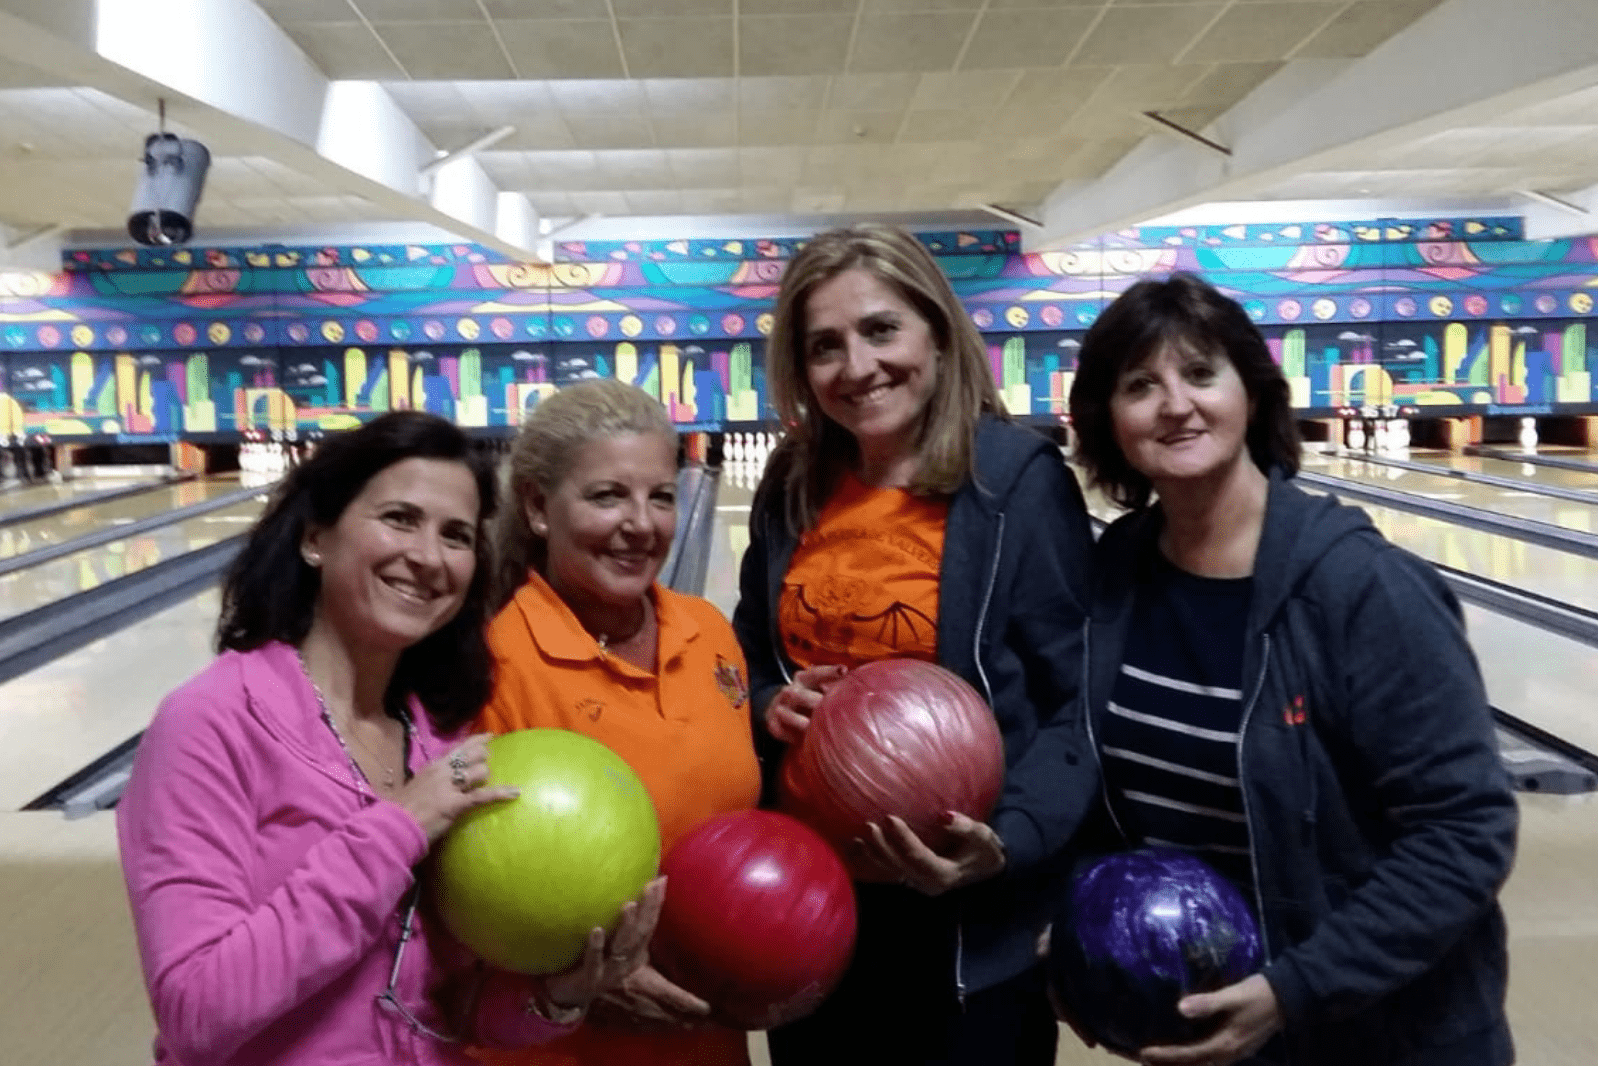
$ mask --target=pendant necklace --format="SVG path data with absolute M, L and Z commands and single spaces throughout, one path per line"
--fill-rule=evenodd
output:
M 312 676 L 301 654 L 300 659 L 302 668 L 318 702 L 322 717 L 332 731 L 353 767 L 364 780 L 367 776 L 350 749 L 344 731 L 340 729 L 318 684 Z M 395 771 L 365 743 L 352 729 L 350 735 L 375 763 L 383 776 L 383 789 L 391 792 L 395 786 Z M 402 720 L 402 728 L 409 732 L 409 723 Z

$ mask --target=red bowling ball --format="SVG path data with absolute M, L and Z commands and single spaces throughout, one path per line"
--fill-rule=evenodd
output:
M 847 857 L 851 840 L 866 837 L 868 822 L 886 826 L 888 817 L 896 814 L 932 850 L 942 852 L 950 841 L 943 820 L 947 811 L 956 811 L 978 821 L 987 820 L 1002 791 L 1005 765 L 1002 738 L 992 711 L 977 691 L 955 674 L 939 666 L 915 660 L 881 660 L 854 669 L 826 691 L 801 742 L 789 751 L 782 770 L 783 807 L 816 829 Z
M 711 817 L 673 846 L 660 870 L 668 879 L 666 897 L 651 947 L 651 961 L 667 978 L 711 1004 L 714 1020 L 736 1029 L 765 1029 L 804 1017 L 823 1001 L 840 979 L 852 954 L 856 930 L 856 908 L 851 878 L 828 844 L 804 825 L 781 813 L 750 810 Z

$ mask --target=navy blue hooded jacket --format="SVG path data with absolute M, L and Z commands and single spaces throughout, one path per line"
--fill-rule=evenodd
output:
M 1245 709 L 1237 756 L 1255 869 L 1255 902 L 1266 941 L 1266 976 L 1282 1010 L 1292 1066 L 1503 1066 L 1514 1059 L 1505 1013 L 1506 931 L 1496 896 L 1512 865 L 1518 814 L 1509 778 L 1498 757 L 1491 712 L 1455 597 L 1430 565 L 1384 540 L 1362 511 L 1304 491 L 1273 473 L 1254 571 L 1244 658 Z M 1154 560 L 1162 519 L 1158 505 L 1116 520 L 1099 541 L 1084 686 L 1096 735 L 1120 667 L 1137 585 Z
M 952 990 L 964 997 L 1016 976 L 1035 964 L 1034 945 L 1064 873 L 1063 849 L 1096 797 L 1096 774 L 1083 727 L 1078 679 L 1092 542 L 1081 492 L 1055 446 L 1040 434 L 992 416 L 981 421 L 975 441 L 975 475 L 950 500 L 940 572 L 937 661 L 970 682 L 992 706 L 1004 740 L 1007 768 L 1004 790 L 989 823 L 1004 843 L 1008 865 L 1001 877 L 947 894 L 937 902 L 941 928 L 925 929 L 925 936 L 949 938 Z M 775 609 L 797 540 L 787 521 L 782 485 L 786 466 L 782 451 L 775 454 L 755 497 L 733 624 L 749 664 L 756 744 L 762 760 L 765 802 L 772 803 L 783 746 L 771 738 L 764 724 L 765 709 L 795 671 L 780 643 Z

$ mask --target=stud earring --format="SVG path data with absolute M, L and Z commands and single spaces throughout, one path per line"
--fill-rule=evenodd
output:
M 320 554 L 306 550 L 302 555 L 307 565 L 316 568 L 320 566 L 321 560 Z

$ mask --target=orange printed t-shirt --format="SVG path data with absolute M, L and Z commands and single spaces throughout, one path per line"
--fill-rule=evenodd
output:
M 587 735 L 609 746 L 637 773 L 653 800 L 661 827 L 663 855 L 689 830 L 712 815 L 754 807 L 759 795 L 759 771 L 753 748 L 745 662 L 729 622 L 708 602 L 656 586 L 652 591 L 659 630 L 656 673 L 645 672 L 616 656 L 605 654 L 543 578 L 535 573 L 488 627 L 488 642 L 498 664 L 495 688 L 479 727 L 496 734 L 524 728 L 562 728 Z M 720 1028 L 645 1034 L 622 1032 L 586 1023 L 572 1034 L 551 1044 L 512 1053 L 481 1051 L 475 1053 L 489 1063 L 549 1066 L 743 1066 L 748 1062 L 745 1034 Z
M 940 567 L 948 508 L 948 498 L 918 496 L 900 488 L 872 489 L 848 473 L 820 515 L 816 526 L 800 538 L 783 583 L 779 607 L 779 627 L 787 654 L 799 666 L 832 665 L 856 666 L 884 658 L 912 658 L 936 662 Z

